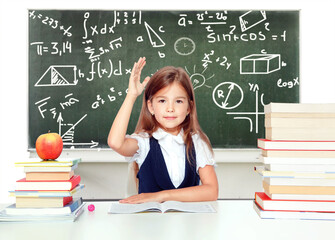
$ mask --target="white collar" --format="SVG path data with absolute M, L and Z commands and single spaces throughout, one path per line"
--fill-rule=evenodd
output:
M 184 144 L 184 142 L 183 138 L 184 132 L 182 128 L 181 131 L 176 136 L 169 133 L 160 128 L 158 128 L 152 135 L 155 139 L 160 140 L 161 140 L 169 136 L 176 142 L 180 144 Z

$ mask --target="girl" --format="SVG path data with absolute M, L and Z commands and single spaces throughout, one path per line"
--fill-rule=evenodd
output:
M 139 181 L 138 194 L 119 201 L 123 203 L 140 203 L 152 201 L 161 202 L 170 200 L 181 201 L 215 201 L 218 196 L 218 184 L 214 166 L 213 152 L 208 138 L 202 131 L 198 122 L 193 88 L 189 77 L 182 68 L 166 67 L 159 70 L 150 78 L 146 77 L 141 84 L 140 79 L 141 72 L 146 63 L 145 58 L 141 58 L 134 64 L 129 81 L 128 93 L 112 125 L 108 138 L 108 145 L 115 151 L 124 156 L 131 157 L 130 161 L 135 161 L 139 168 L 137 175 Z M 130 136 L 126 135 L 129 120 L 134 102 L 145 88 L 140 116 L 134 134 Z

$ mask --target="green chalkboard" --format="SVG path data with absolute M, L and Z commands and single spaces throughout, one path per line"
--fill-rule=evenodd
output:
M 272 102 L 299 102 L 299 11 L 245 11 L 218 10 L 214 11 L 135 11 L 59 10 L 37 10 L 29 9 L 28 13 L 29 23 L 29 131 L 28 148 L 34 148 L 36 139 L 41 134 L 49 131 L 58 133 L 62 136 L 65 148 L 107 148 L 107 137 L 114 118 L 126 95 L 130 72 L 134 62 L 141 56 L 147 57 L 147 64 L 142 73 L 143 77 L 150 76 L 160 68 L 169 65 L 182 67 L 189 73 L 195 90 L 197 109 L 200 123 L 215 148 L 256 148 L 256 138 L 264 137 L 264 120 L 263 105 Z M 129 135 L 133 132 L 138 118 L 141 102 L 140 97 L 134 107 L 128 130 Z

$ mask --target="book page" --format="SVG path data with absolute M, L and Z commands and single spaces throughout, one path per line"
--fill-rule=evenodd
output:
M 152 211 L 161 212 L 161 208 L 160 203 L 156 202 L 150 202 L 139 204 L 130 204 L 122 203 L 114 202 L 116 203 L 112 203 L 110 209 L 109 207 L 108 213 L 118 213 L 120 214 L 135 213 L 147 211 Z
M 186 202 L 172 201 L 168 201 L 161 204 L 162 206 L 162 212 L 175 211 L 189 212 L 198 213 L 212 213 L 216 212 L 216 211 L 209 202 Z

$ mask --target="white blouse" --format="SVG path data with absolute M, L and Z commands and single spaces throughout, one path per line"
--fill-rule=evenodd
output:
M 184 179 L 185 175 L 185 145 L 183 139 L 183 130 L 176 136 L 166 132 L 162 129 L 159 128 L 156 132 L 153 133 L 153 137 L 158 140 L 158 142 L 160 145 L 170 178 L 172 182 L 176 188 L 181 184 Z M 215 163 L 214 158 L 211 152 L 206 143 L 202 140 L 198 134 L 192 135 L 192 138 L 196 154 L 196 169 L 198 173 L 199 167 L 204 167 L 207 165 L 214 165 Z M 148 133 L 141 133 L 137 134 L 127 135 L 126 137 L 132 138 L 137 140 L 139 149 L 137 151 L 132 157 L 125 157 L 128 162 L 136 161 L 136 162 L 140 168 L 148 154 L 150 149 L 150 139 Z

